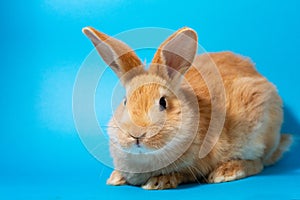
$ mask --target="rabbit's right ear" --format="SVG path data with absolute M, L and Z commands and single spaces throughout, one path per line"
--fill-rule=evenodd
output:
M 130 47 L 124 43 L 103 33 L 102 33 L 91 27 L 86 27 L 82 29 L 82 30 L 85 35 L 90 39 L 105 62 L 110 66 L 120 79 L 123 85 L 131 78 L 136 75 L 144 72 L 143 65 L 141 61 Z M 131 73 L 126 73 L 129 72 Z

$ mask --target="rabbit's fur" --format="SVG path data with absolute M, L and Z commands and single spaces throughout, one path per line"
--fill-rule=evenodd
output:
M 158 49 L 147 72 L 132 49 L 122 42 L 106 35 L 90 27 L 86 27 L 82 30 L 92 41 L 105 62 L 112 68 L 119 77 L 126 90 L 126 99 L 119 106 L 109 124 L 110 149 L 116 169 L 106 183 L 113 185 L 120 185 L 125 184 L 140 185 L 145 189 L 159 189 L 174 188 L 183 183 L 203 180 L 210 183 L 215 183 L 235 180 L 261 172 L 264 166 L 274 164 L 288 148 L 292 140 L 291 135 L 285 134 L 281 135 L 280 130 L 283 118 L 282 102 L 274 85 L 256 71 L 250 60 L 230 52 L 212 53 L 196 56 L 197 48 L 197 35 L 191 28 L 182 28 L 169 37 Z

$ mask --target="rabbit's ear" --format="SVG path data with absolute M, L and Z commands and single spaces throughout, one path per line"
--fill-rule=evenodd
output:
M 179 76 L 184 75 L 189 68 L 192 64 L 196 54 L 197 50 L 197 35 L 195 31 L 189 28 L 185 27 L 185 28 L 180 29 L 173 34 L 164 42 L 161 45 L 157 51 L 152 61 L 149 71 L 150 73 L 154 73 L 171 80 L 178 80 Z
M 122 42 L 103 33 L 102 33 L 91 27 L 85 27 L 82 31 L 92 42 L 95 46 L 98 52 L 106 63 L 110 66 L 120 79 L 123 84 L 125 84 L 127 80 L 140 73 L 144 73 L 143 65 L 142 63 L 135 53 L 129 46 Z M 131 73 L 126 73 L 129 72 Z

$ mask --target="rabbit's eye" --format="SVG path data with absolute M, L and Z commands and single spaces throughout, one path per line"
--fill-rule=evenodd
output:
M 165 97 L 161 97 L 159 101 L 160 107 L 159 106 L 160 111 L 161 111 L 165 110 L 167 105 Z
M 123 103 L 124 106 L 126 106 L 127 100 L 128 99 L 124 98 Z

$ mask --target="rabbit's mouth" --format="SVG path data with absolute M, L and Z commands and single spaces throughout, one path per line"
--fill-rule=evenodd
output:
M 153 153 L 155 150 L 150 147 L 146 144 L 145 137 L 131 137 L 132 139 L 131 145 L 128 147 L 127 147 L 125 151 L 128 153 L 133 154 L 142 154 Z
M 138 137 L 135 142 L 135 144 L 139 149 L 141 147 L 140 140 Z
M 143 132 L 145 133 L 139 134 L 139 136 L 135 136 L 129 133 L 129 135 L 134 141 L 134 145 L 139 148 L 141 147 L 141 143 L 143 139 L 144 139 L 147 132 Z
M 154 150 L 151 149 L 146 147 L 143 143 L 135 141 L 137 142 L 131 146 L 127 151 L 127 153 L 134 154 L 142 154 L 153 153 Z

